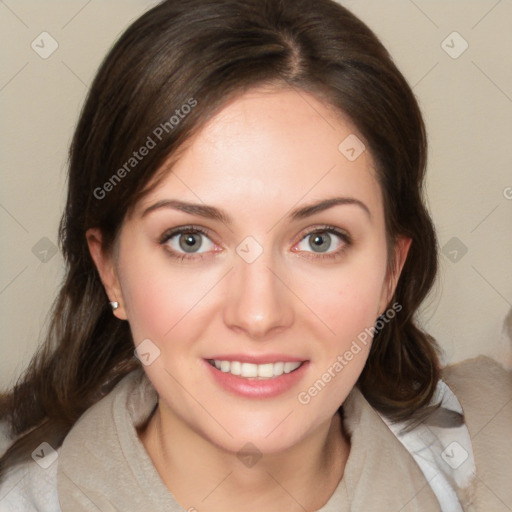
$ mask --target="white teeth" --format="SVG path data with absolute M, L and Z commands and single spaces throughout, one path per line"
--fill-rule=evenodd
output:
M 244 377 L 257 377 L 258 371 L 258 365 L 250 363 L 242 363 L 241 368 L 241 376 Z
M 241 375 L 241 368 L 242 364 L 241 363 L 237 361 L 232 361 L 230 367 L 230 373 L 232 373 L 234 375 Z
M 210 363 L 214 365 L 216 368 L 225 373 L 229 373 L 246 378 L 253 378 L 266 379 L 275 377 L 290 373 L 300 367 L 303 362 L 281 362 L 261 364 L 245 363 L 238 361 L 214 360 L 210 360 Z
M 284 363 L 284 373 L 289 373 L 296 369 L 300 366 L 301 363 L 293 362 L 288 362 Z
M 273 377 L 273 366 L 272 362 L 267 364 L 263 364 L 258 366 L 258 377 L 264 377 L 268 378 Z

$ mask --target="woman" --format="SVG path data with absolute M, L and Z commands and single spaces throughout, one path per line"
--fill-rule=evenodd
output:
M 506 471 L 505 419 L 495 414 L 510 397 L 510 375 L 485 357 L 450 369 L 441 369 L 436 342 L 415 324 L 414 314 L 431 287 L 436 275 L 436 237 L 422 198 L 426 153 L 425 127 L 412 91 L 374 34 L 348 11 L 331 0 L 167 0 L 134 21 L 107 56 L 89 92 L 70 150 L 68 199 L 60 230 L 62 248 L 69 269 L 55 305 L 51 329 L 44 345 L 17 386 L 2 398 L 1 409 L 12 443 L 1 459 L 2 505 L 6 510 L 195 510 L 200 511 L 479 510 L 506 510 L 507 486 L 492 487 L 489 475 Z M 485 425 L 498 442 L 490 447 L 476 434 Z M 478 391 L 466 381 L 480 371 Z

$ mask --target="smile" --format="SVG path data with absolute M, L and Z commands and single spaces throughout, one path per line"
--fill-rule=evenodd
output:
M 309 360 L 301 361 L 282 355 L 250 356 L 241 354 L 237 355 L 223 356 L 219 355 L 213 358 L 203 359 L 204 366 L 210 376 L 215 387 L 244 398 L 255 399 L 262 399 L 271 398 L 289 392 L 298 387 L 305 378 L 310 364 Z
M 284 362 L 282 361 L 273 363 L 257 364 L 238 361 L 216 360 L 210 359 L 208 362 L 223 373 L 229 373 L 232 375 L 244 378 L 253 379 L 271 379 L 280 376 L 284 374 L 288 374 L 298 369 L 303 363 L 299 361 L 295 362 Z

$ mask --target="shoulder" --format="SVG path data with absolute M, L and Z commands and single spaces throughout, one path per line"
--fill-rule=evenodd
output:
M 447 377 L 455 379 L 458 378 L 467 377 L 469 372 L 477 372 L 477 375 L 484 378 L 487 381 L 498 381 L 512 377 L 512 369 L 507 369 L 497 361 L 485 355 L 479 355 L 479 356 L 461 361 L 447 366 L 442 369 L 443 377 Z
M 485 426 L 487 422 L 501 413 L 506 413 L 512 406 L 512 371 L 506 369 L 497 362 L 486 356 L 480 356 L 445 367 L 442 371 L 442 378 L 455 394 L 461 403 L 467 421 L 471 423 L 474 430 L 479 430 Z
M 478 485 L 476 504 L 488 510 L 506 510 L 504 503 L 512 503 L 512 486 L 510 486 L 510 476 L 512 472 L 512 444 L 510 438 L 512 431 L 512 371 L 506 369 L 500 364 L 486 356 L 480 356 L 446 367 L 442 372 L 442 378 L 452 390 L 461 404 L 473 447 Z
M 60 512 L 60 508 L 57 490 L 57 482 L 58 450 L 46 454 L 43 448 L 38 452 L 41 456 L 37 462 L 32 458 L 28 461 L 10 469 L 0 485 L 0 511 L 5 512 Z

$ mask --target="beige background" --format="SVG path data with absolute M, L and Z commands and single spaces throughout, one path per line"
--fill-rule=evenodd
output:
M 381 37 L 417 94 L 426 119 L 430 144 L 428 186 L 429 202 L 443 250 L 438 288 L 422 311 L 422 322 L 446 350 L 446 362 L 454 362 L 483 353 L 512 365 L 509 341 L 503 333 L 503 321 L 512 304 L 512 26 L 512 0 L 348 0 L 341 2 L 356 13 Z M 0 283 L 1 340 L 0 345 L 0 387 L 9 384 L 29 360 L 44 330 L 46 316 L 64 270 L 60 253 L 51 254 L 57 239 L 57 227 L 65 196 L 65 175 L 67 148 L 89 83 L 109 47 L 130 21 L 156 2 L 138 0 L 44 1 L 0 0 L 1 55 L 0 84 L 0 130 L 2 186 L 0 192 L 0 225 L 2 241 Z M 30 45 L 44 30 L 58 42 L 58 49 L 45 60 Z M 467 41 L 468 49 L 458 56 Z

